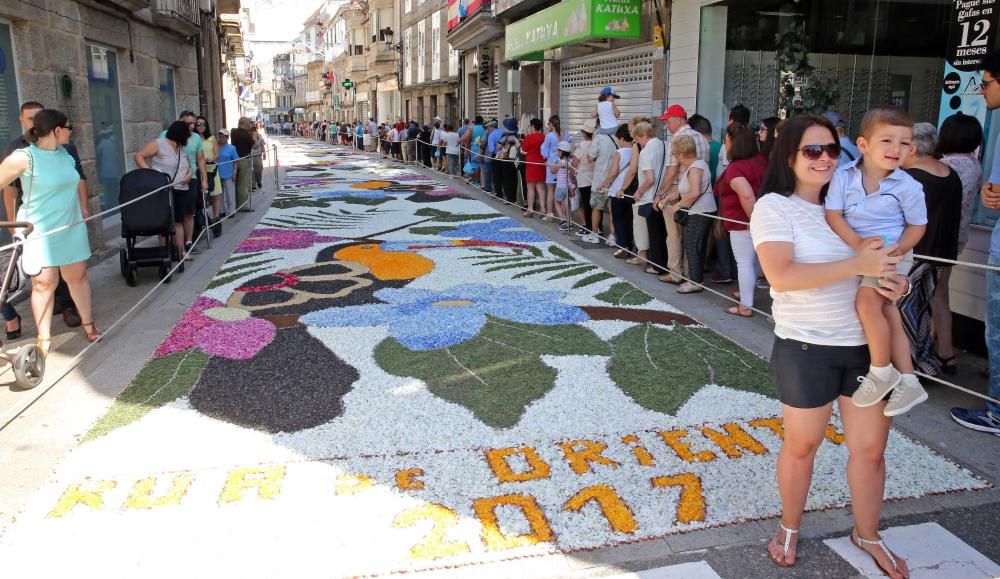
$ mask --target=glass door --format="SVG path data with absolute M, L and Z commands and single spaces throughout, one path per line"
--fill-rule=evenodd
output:
M 125 172 L 125 162 L 122 127 L 122 118 L 117 67 L 117 56 L 115 51 L 95 45 L 86 45 L 88 83 L 96 159 L 96 168 L 100 184 L 101 208 L 106 209 L 117 204 L 119 192 L 119 180 Z

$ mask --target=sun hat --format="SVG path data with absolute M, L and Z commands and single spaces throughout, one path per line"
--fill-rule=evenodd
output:
M 508 117 L 503 120 L 503 125 L 505 132 L 513 133 L 517 133 L 518 128 L 518 124 L 516 120 L 512 117 Z
M 569 142 L 565 141 L 560 141 L 557 146 L 557 150 L 565 152 L 572 152 L 572 148 Z
M 228 138 L 229 134 L 230 134 L 228 130 L 224 128 L 220 129 L 219 129 L 217 133 L 220 135 L 227 136 Z
M 586 119 L 581 127 L 581 131 L 592 135 L 596 132 L 596 122 L 592 119 Z
M 601 96 L 613 96 L 616 98 L 620 98 L 615 91 L 612 86 L 606 86 L 601 91 Z
M 494 127 L 494 128 L 498 126 L 498 123 L 496 119 L 493 119 L 488 122 L 487 122 L 485 126 L 488 127 Z
M 685 110 L 682 106 L 677 104 L 672 104 L 674 105 L 670 105 L 662 115 L 657 118 L 660 120 L 666 120 L 670 118 L 687 118 L 687 114 Z

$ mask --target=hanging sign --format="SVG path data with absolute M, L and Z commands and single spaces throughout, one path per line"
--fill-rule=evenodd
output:
M 987 110 L 985 101 L 980 94 L 979 86 L 982 79 L 980 68 L 983 59 L 992 48 L 997 37 L 998 19 L 997 14 L 998 0 L 954 0 L 949 17 L 948 54 L 945 65 L 939 123 L 957 112 L 976 117 L 981 123 L 985 123 Z
M 544 50 L 596 38 L 639 38 L 641 34 L 641 24 L 642 0 L 564 0 L 558 4 L 545 9 L 507 26 L 505 32 L 506 46 L 505 57 L 509 60 L 541 60 Z

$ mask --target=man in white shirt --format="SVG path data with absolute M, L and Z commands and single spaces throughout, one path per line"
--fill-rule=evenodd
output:
M 665 121 L 672 139 L 682 135 L 690 136 L 695 144 L 697 160 L 710 162 L 710 145 L 705 137 L 690 127 L 687 122 L 688 114 L 682 106 L 673 103 L 658 119 Z M 686 274 L 686 263 L 683 250 L 683 228 L 664 212 L 664 217 L 667 233 L 667 264 L 672 278 L 660 280 L 669 283 L 679 284 L 684 281 L 679 277 Z M 681 198 L 675 185 L 680 168 L 668 142 L 666 155 L 668 162 L 667 170 L 657 193 L 657 200 L 662 201 L 661 205 L 671 206 Z
M 591 234 L 584 236 L 582 240 L 589 243 L 598 244 L 602 242 L 598 236 L 603 220 L 603 213 L 608 207 L 608 190 L 599 188 L 599 185 L 604 183 L 611 168 L 612 157 L 617 150 L 617 144 L 611 135 L 601 134 L 596 134 L 588 150 L 588 156 L 594 164 L 590 202 L 591 208 Z

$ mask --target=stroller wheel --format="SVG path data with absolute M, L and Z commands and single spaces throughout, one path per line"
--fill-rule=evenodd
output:
M 45 370 L 45 359 L 35 344 L 28 344 L 20 348 L 12 364 L 16 383 L 20 387 L 24 389 L 31 389 L 37 386 L 42 382 Z
M 119 252 L 121 273 L 123 277 L 127 276 L 127 259 L 126 250 L 122 247 Z
M 164 281 L 164 283 L 170 283 L 171 277 L 169 274 L 170 269 L 169 265 L 165 264 L 161 264 L 159 267 L 159 275 L 160 279 Z
M 128 286 L 133 287 L 137 286 L 137 275 L 136 268 L 126 265 L 125 279 Z

